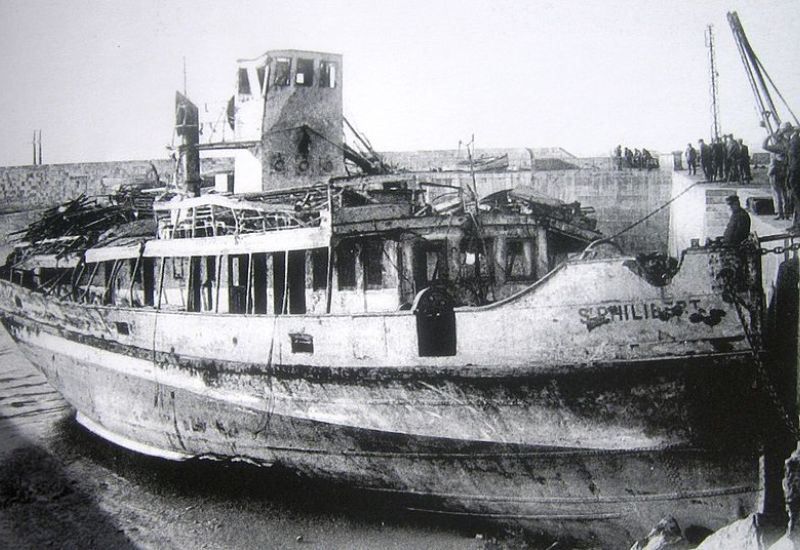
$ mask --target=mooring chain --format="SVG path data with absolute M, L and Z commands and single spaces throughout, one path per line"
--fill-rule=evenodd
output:
M 770 249 L 768 248 L 760 248 L 759 250 L 761 255 L 766 255 L 771 253 L 781 255 L 787 252 L 793 251 L 796 252 L 800 249 L 800 241 L 797 242 L 785 247 L 781 246 L 777 246 Z
M 793 419 L 787 410 L 774 385 L 771 380 L 768 370 L 761 358 L 763 351 L 760 335 L 752 332 L 742 310 L 742 306 L 750 311 L 748 306 L 738 295 L 731 277 L 722 277 L 727 292 L 730 296 L 751 350 L 757 373 L 762 387 L 766 392 L 778 412 L 782 417 L 785 426 L 795 439 L 800 441 L 800 432 Z

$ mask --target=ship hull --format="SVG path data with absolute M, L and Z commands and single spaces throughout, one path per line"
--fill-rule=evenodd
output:
M 33 321 L 20 315 L 4 314 L 2 321 L 23 352 L 76 409 L 83 424 L 112 441 L 138 451 L 168 458 L 232 458 L 265 465 L 280 464 L 302 473 L 393 496 L 412 509 L 509 521 L 552 534 L 621 545 L 644 534 L 662 517 L 672 515 L 684 526 L 693 524 L 714 529 L 756 509 L 761 499 L 757 446 L 757 393 L 753 390 L 754 368 L 744 354 L 610 363 L 591 369 L 567 365 L 552 369 L 471 370 L 390 368 L 332 369 L 311 366 L 215 361 L 123 345 Z

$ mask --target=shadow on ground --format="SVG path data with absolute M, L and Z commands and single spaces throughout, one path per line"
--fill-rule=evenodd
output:
M 169 500 L 197 503 L 204 507 L 218 505 L 225 509 L 240 510 L 247 514 L 257 511 L 259 515 L 292 519 L 302 518 L 311 523 L 349 524 L 357 529 L 392 528 L 449 532 L 465 540 L 475 539 L 476 533 L 483 542 L 478 546 L 486 550 L 506 548 L 546 548 L 553 542 L 516 528 L 478 519 L 437 515 L 406 510 L 401 500 L 381 494 L 353 489 L 343 484 L 304 477 L 280 466 L 266 468 L 243 463 L 219 462 L 204 460 L 177 462 L 142 455 L 111 444 L 80 426 L 71 416 L 57 423 L 51 446 L 56 454 L 63 457 L 83 457 L 125 479 L 150 494 L 163 496 Z
M 35 549 L 52 547 L 68 549 L 105 548 L 132 549 L 136 548 L 111 517 L 98 507 L 95 499 L 80 489 L 77 481 L 66 474 L 61 463 L 45 450 L 33 444 L 20 446 L 4 456 L 0 465 L 0 537 L 5 548 L 28 548 Z

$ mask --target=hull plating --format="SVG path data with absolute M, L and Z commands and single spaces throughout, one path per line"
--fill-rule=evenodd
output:
M 609 541 L 641 536 L 665 514 L 714 529 L 756 508 L 760 496 L 754 415 L 757 410 L 751 365 L 741 356 L 615 364 L 570 375 L 570 368 L 546 373 L 522 370 L 497 376 L 463 372 L 455 377 L 446 370 L 358 370 L 349 372 L 309 367 L 207 361 L 193 357 L 165 354 L 91 339 L 8 315 L 3 322 L 27 356 L 78 411 L 86 425 L 117 443 L 170 458 L 205 457 L 243 459 L 261 464 L 280 463 L 306 474 L 341 481 L 357 487 L 396 495 L 409 507 L 443 513 L 473 515 L 525 523 L 548 531 Z

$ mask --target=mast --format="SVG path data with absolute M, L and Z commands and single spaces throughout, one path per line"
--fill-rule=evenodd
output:
M 727 17 L 749 82 L 754 95 L 761 120 L 761 124 L 771 136 L 780 128 L 781 119 L 769 89 L 771 87 L 778 96 L 796 123 L 799 123 L 797 118 L 768 74 L 749 42 L 736 12 L 728 12 Z
M 716 140 L 720 134 L 718 98 L 718 85 L 717 81 L 718 75 L 716 67 L 714 45 L 713 26 L 709 24 L 706 30 L 706 45 L 709 50 L 710 76 L 710 85 L 712 120 L 712 138 Z

